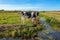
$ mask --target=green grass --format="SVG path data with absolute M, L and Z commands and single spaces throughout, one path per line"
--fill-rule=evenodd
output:
M 18 13 L 13 12 L 9 13 L 8 11 L 8 13 L 2 12 L 0 12 L 0 24 L 20 24 L 20 19 L 21 21 L 20 16 Z
M 44 17 L 49 24 L 50 22 L 50 24 L 54 30 L 58 30 L 59 32 L 60 28 L 60 20 L 59 22 L 60 18 L 60 13 L 55 13 L 47 12 L 43 12 L 45 13 L 41 13 L 40 16 Z M 58 14 L 59 14 L 59 15 L 58 16 Z
M 6 27 L 3 29 L 0 30 L 0 38 L 2 38 L 2 37 L 10 37 L 10 36 L 14 38 L 14 37 L 32 37 L 38 34 L 36 34 L 39 31 L 45 30 L 45 27 L 41 25 L 37 24 L 38 25 L 33 27 L 34 24 L 31 23 L 31 21 L 28 19 L 25 20 L 25 25 L 20 25 L 20 24 L 23 24 L 21 23 L 21 15 L 20 14 L 18 14 L 18 12 L 9 12 L 7 11 L 7 12 L 0 12 L 0 24 L 19 24 L 20 26 L 11 26 L 9 27 L 9 26 L 4 26 L 1 28 Z M 60 21 L 59 21 L 60 19 L 59 18 L 60 18 L 60 15 L 57 14 L 53 14 L 51 13 L 50 15 L 49 13 L 45 12 L 44 13 L 40 13 L 39 16 L 36 18 L 39 19 L 41 15 L 43 17 L 46 19 L 47 22 L 50 23 L 53 29 L 58 30 L 58 27 L 60 31 Z M 12 27 L 12 28 L 9 28 Z M 55 17 L 55 16 L 57 16 Z M 4 29 L 6 29 L 4 30 Z M 2 31 L 3 30 L 3 31 Z M 2 31 L 2 32 L 1 31 Z
M 11 24 L 10 26 L 3 26 L 3 27 L 2 26 L 0 31 L 0 38 L 2 38 L 2 37 L 7 37 L 7 38 L 11 36 L 12 37 L 14 38 L 14 37 L 33 37 L 33 36 L 37 35 L 36 33 L 37 33 L 38 31 L 41 31 L 44 27 L 41 26 L 41 25 L 38 24 L 38 25 L 33 27 L 34 24 L 31 22 L 30 19 L 27 19 L 25 20 L 25 25 L 24 25 L 21 23 L 21 15 L 20 14 L 18 14 L 18 12 L 9 12 L 7 11 L 7 12 L 0 12 L 0 24 Z M 20 26 L 12 26 L 12 24 L 19 24 Z M 2 29 L 4 27 L 4 29 Z M 11 27 L 13 27 L 11 28 Z M 22 24 L 22 25 L 21 24 Z

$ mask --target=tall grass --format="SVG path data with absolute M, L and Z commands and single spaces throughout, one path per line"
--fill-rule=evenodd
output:
M 56 18 L 58 17 L 59 18 L 59 15 L 54 15 L 56 14 L 50 13 L 48 13 L 44 12 L 46 13 L 41 13 L 40 16 L 44 17 L 48 23 L 52 26 L 52 28 L 56 30 L 60 29 L 60 21 L 57 20 L 60 20 Z M 54 16 L 58 16 L 56 17 Z M 57 14 L 58 14 L 58 13 L 57 12 Z M 50 15 L 49 16 L 49 14 L 50 14 Z
M 0 12 L 0 24 L 20 24 L 20 15 L 18 13 L 12 12 L 11 13 L 7 12 L 8 13 L 4 12 Z

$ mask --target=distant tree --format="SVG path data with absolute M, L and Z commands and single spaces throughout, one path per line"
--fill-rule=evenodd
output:
M 42 11 L 44 13 L 47 11 Z
M 4 11 L 4 9 L 1 9 L 0 11 Z

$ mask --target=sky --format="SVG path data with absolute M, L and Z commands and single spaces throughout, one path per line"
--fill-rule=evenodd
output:
M 54 10 L 52 11 L 60 10 L 60 0 L 0 0 L 0 11 L 1 9 L 8 10 L 44 10 L 45 12 L 45 10 L 49 11 Z

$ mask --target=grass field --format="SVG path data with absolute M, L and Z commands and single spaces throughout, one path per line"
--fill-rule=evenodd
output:
M 20 24 L 20 15 L 16 12 L 0 12 L 0 24 Z
M 25 25 L 19 25 L 22 24 L 21 21 L 21 15 L 17 13 L 19 12 L 17 12 L 9 11 L 11 12 L 5 11 L 1 12 L 0 10 L 0 38 L 7 37 L 5 38 L 12 37 L 14 38 L 17 37 L 29 38 L 37 36 L 37 32 L 40 31 L 45 30 L 45 26 L 39 24 L 35 25 L 32 23 L 31 22 L 29 19 L 25 20 Z M 45 21 L 48 22 L 54 30 L 56 30 L 60 31 L 60 12 L 40 12 L 38 17 L 36 18 L 38 19 L 42 16 L 43 17 L 47 20 Z M 38 20 L 36 21 L 40 22 Z
M 40 14 L 49 22 L 47 23 L 50 23 L 53 28 L 53 29 L 58 30 L 60 30 L 60 12 L 44 12 Z
M 11 37 L 28 37 L 29 38 L 29 37 L 33 37 L 34 35 L 36 35 L 37 31 L 42 30 L 43 29 L 43 26 L 41 27 L 40 25 L 34 26 L 29 19 L 25 20 L 25 25 L 22 24 L 22 22 L 21 22 L 21 15 L 20 14 L 18 14 L 18 12 L 12 12 L 10 11 L 9 13 L 8 11 L 3 11 L 3 12 L 0 12 L 0 38 L 3 38 L 3 37 L 10 37 L 11 36 Z M 22 25 L 21 24 L 22 24 Z
M 3 12 L 0 12 L 0 26 L 1 24 L 21 24 L 21 15 L 20 14 L 18 14 L 18 12 L 12 12 L 11 10 L 9 13 L 8 11 L 3 11 Z M 39 16 L 43 16 L 48 21 L 48 23 L 50 23 L 52 25 L 52 27 L 54 27 L 55 29 L 59 28 L 60 29 L 59 27 L 60 27 L 60 12 L 40 12 L 40 15 Z M 31 22 L 28 21 L 28 22 L 26 21 L 26 24 L 28 24 L 28 25 L 32 25 Z M 56 28 L 55 27 L 56 27 Z
M 58 21 L 60 22 L 60 12 L 44 12 L 46 13 L 42 13 L 42 14 L 47 16 L 50 17 L 54 18 Z

